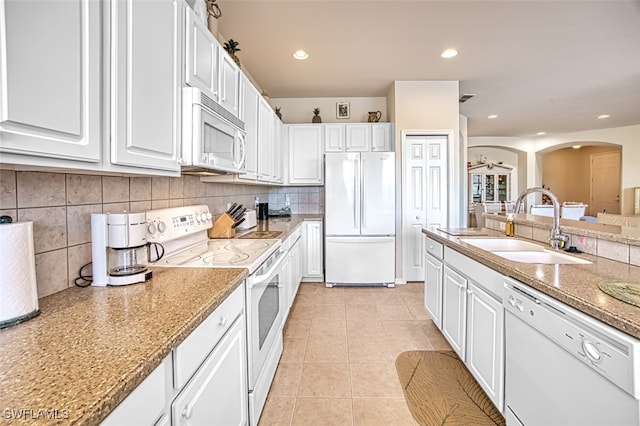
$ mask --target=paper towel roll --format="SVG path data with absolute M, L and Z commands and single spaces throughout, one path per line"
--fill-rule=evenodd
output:
M 0 224 L 0 328 L 2 328 L 25 321 L 39 314 L 38 296 L 37 289 L 33 235 L 33 222 L 28 221 L 6 224 Z

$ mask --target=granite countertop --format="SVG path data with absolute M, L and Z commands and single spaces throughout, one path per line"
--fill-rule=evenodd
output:
M 237 231 L 235 238 L 239 238 L 254 231 L 279 231 L 283 233 L 275 237 L 283 241 L 301 224 L 306 221 L 322 221 L 324 216 L 321 214 L 294 214 L 288 217 L 272 217 L 265 221 L 258 220 L 256 227 L 247 230 Z
M 172 350 L 181 342 L 243 282 L 247 275 L 247 269 L 215 268 L 163 268 L 154 270 L 153 278 L 149 282 L 119 287 L 104 287 L 70 288 L 39 300 L 40 315 L 24 323 L 0 330 L 0 407 L 3 411 L 4 422 L 9 422 L 5 410 L 31 410 L 32 415 L 19 423 L 32 423 L 90 425 L 97 424 L 152 372 Z M 57 420 L 36 419 L 39 410 L 57 411 Z
M 594 262 L 588 265 L 563 264 L 557 265 L 520 263 L 508 260 L 489 252 L 460 241 L 461 238 L 470 238 L 450 235 L 435 228 L 429 228 L 422 231 L 429 237 L 459 252 L 468 256 L 505 275 L 509 276 L 605 323 L 636 338 L 640 338 L 640 308 L 618 300 L 601 291 L 598 286 L 601 283 L 614 281 L 640 283 L 640 267 L 586 254 L 573 255 Z M 504 233 L 489 229 L 483 228 L 487 236 L 500 236 L 504 237 Z M 472 238 L 487 238 L 482 236 L 476 236 Z M 542 245 L 540 242 L 532 241 L 537 244 Z

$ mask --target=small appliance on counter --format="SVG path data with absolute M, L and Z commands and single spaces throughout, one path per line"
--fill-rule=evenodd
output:
M 0 222 L 0 272 L 0 329 L 18 324 L 34 317 L 40 313 L 39 307 L 36 275 L 33 233 L 33 222 L 28 221 L 13 223 L 11 216 L 1 216 Z
M 257 226 L 257 215 L 256 210 L 246 210 L 243 217 L 244 221 L 239 224 L 236 228 L 236 229 L 241 230 L 247 230 L 253 228 Z
M 151 278 L 151 271 L 148 270 L 147 225 L 145 213 L 132 213 L 108 214 L 91 214 L 92 246 L 92 286 L 125 285 L 146 281 Z
M 258 203 L 258 220 L 268 220 L 269 212 L 268 203 Z

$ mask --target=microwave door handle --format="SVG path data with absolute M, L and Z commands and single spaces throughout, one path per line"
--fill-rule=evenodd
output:
M 241 155 L 240 159 L 235 162 L 236 167 L 240 167 L 244 164 L 246 152 L 245 154 L 245 143 L 244 136 L 239 132 L 238 132 L 234 142 L 235 148 L 234 147 L 234 151 L 237 155 L 238 150 L 240 151 Z

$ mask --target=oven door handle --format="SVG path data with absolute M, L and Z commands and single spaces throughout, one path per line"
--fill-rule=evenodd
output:
M 250 280 L 251 283 L 250 288 L 254 286 L 259 285 L 267 281 L 280 266 L 286 257 L 285 255 L 287 251 L 283 249 L 279 249 L 277 254 L 278 258 L 274 264 L 265 274 L 257 275 Z

